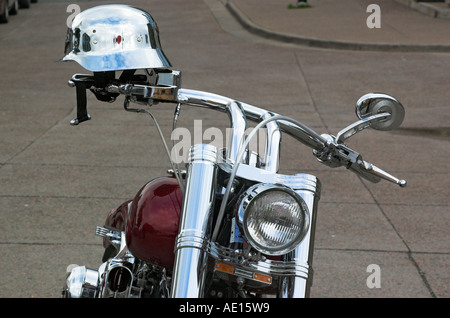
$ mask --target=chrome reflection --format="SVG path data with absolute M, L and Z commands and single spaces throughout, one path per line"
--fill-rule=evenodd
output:
M 75 61 L 88 70 L 93 71 L 114 71 L 130 69 L 163 68 L 172 66 L 161 48 L 158 28 L 156 22 L 149 13 L 140 9 L 126 5 L 103 5 L 85 10 L 76 16 L 72 23 L 72 27 L 68 29 L 65 47 L 65 57 L 61 60 L 66 61 L 70 60 Z
M 65 286 L 64 287 L 62 295 L 65 298 L 92 298 L 96 296 L 98 284 L 98 272 L 94 270 L 86 268 L 85 266 L 74 266 L 70 271 L 67 277 Z

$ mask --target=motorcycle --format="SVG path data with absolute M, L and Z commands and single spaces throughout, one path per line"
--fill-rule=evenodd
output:
M 306 173 L 287 175 L 278 173 L 281 136 L 286 133 L 310 149 L 318 161 L 332 168 L 343 167 L 374 183 L 383 179 L 403 187 L 406 183 L 368 162 L 358 152 L 345 145 L 346 140 L 363 129 L 391 130 L 399 127 L 406 113 L 401 103 L 393 97 L 383 93 L 368 93 L 356 102 L 357 121 L 335 134 L 319 134 L 300 121 L 230 98 L 207 92 L 181 88 L 181 72 L 169 69 L 171 65 L 161 48 L 157 26 L 150 14 L 140 9 L 122 5 L 106 5 L 88 9 L 77 15 L 68 31 L 64 60 L 76 61 L 94 74 L 74 74 L 68 85 L 76 88 L 77 116 L 70 125 L 77 125 L 91 118 L 87 111 L 86 91 L 90 90 L 101 102 L 112 102 L 123 94 L 125 111 L 146 114 L 155 122 L 170 163 L 169 175 L 156 178 L 144 185 L 133 198 L 121 204 L 107 215 L 104 225 L 97 227 L 96 234 L 102 238 L 105 251 L 101 265 L 97 270 L 77 265 L 70 268 L 62 293 L 65 298 L 255 298 L 263 297 L 296 298 L 310 297 L 315 230 L 321 184 L 317 177 Z M 173 130 L 184 107 L 198 107 L 227 114 L 230 120 L 229 142 L 223 149 L 210 144 L 195 144 L 190 148 L 185 169 L 181 169 L 165 141 L 156 119 L 149 109 L 158 106 L 174 106 Z M 265 143 L 261 153 L 251 150 L 249 144 L 260 131 L 265 134 Z M 247 131 L 248 120 L 256 123 L 256 128 Z M 116 79 L 116 71 L 122 74 Z

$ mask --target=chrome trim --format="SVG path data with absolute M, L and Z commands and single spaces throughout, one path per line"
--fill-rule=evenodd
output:
M 131 294 L 134 276 L 131 270 L 133 268 L 134 258 L 130 256 L 131 257 L 119 257 L 121 256 L 111 259 L 102 265 L 99 272 L 102 272 L 102 283 L 100 287 L 99 294 L 99 298 L 108 298 L 112 297 L 117 298 L 129 298 Z M 117 285 L 110 286 L 115 283 Z
M 118 249 L 118 253 L 100 266 L 99 271 L 99 279 L 100 281 L 98 295 L 99 298 L 107 298 L 111 297 L 118 298 L 128 298 L 131 296 L 134 277 L 132 270 L 136 260 L 134 256 L 128 249 L 126 242 L 126 235 L 124 231 L 119 231 L 116 229 L 105 226 L 101 227 L 97 226 L 96 231 L 96 235 L 106 238 Z M 126 283 L 126 286 L 121 285 L 121 288 L 116 290 L 110 288 L 113 283 L 117 282 L 118 278 L 116 274 L 120 275 L 120 284 Z M 110 279 L 111 271 L 114 271 L 112 277 Z
M 217 167 L 216 163 L 217 159 L 217 151 L 215 147 L 211 145 L 198 144 L 192 147 L 190 151 L 189 162 L 187 169 L 186 189 L 181 213 L 179 233 L 176 240 L 175 249 L 175 259 L 173 272 L 171 298 L 197 298 L 202 297 L 203 291 L 207 256 L 205 252 L 204 245 L 209 236 L 211 215 L 214 203 L 215 193 Z
M 319 179 L 311 175 L 304 174 L 302 175 L 297 175 L 298 180 L 292 183 L 296 183 L 294 190 L 305 200 L 310 212 L 310 228 L 306 236 L 297 248 L 283 257 L 283 261 L 290 263 L 294 263 L 299 266 L 305 266 L 307 263 L 307 268 L 311 268 L 307 278 L 299 276 L 294 277 L 290 276 L 282 278 L 279 287 L 279 292 L 278 297 L 283 298 L 305 298 L 309 297 L 313 279 L 313 270 L 312 272 L 313 260 L 314 244 L 317 218 L 318 202 L 320 198 L 321 185 Z M 304 183 L 299 180 L 303 179 Z
M 311 270 L 307 262 L 302 263 L 295 260 L 281 261 L 276 261 L 267 259 L 256 261 L 248 260 L 241 251 L 236 251 L 213 242 L 208 241 L 203 245 L 209 256 L 216 260 L 232 265 L 244 271 L 253 272 L 257 272 L 268 275 L 277 276 L 290 276 L 301 277 L 307 280 Z
M 98 226 L 97 225 L 95 234 L 106 239 L 114 246 L 119 250 L 124 242 L 123 238 L 124 239 L 125 235 L 118 230 L 110 227 L 104 226 Z
M 266 151 L 264 159 L 264 169 L 270 172 L 277 173 L 279 166 L 280 153 L 281 143 L 281 134 L 279 126 L 274 120 L 266 125 L 267 129 Z M 261 116 L 262 120 L 272 117 L 272 114 L 266 113 Z
M 84 266 L 74 266 L 70 271 L 66 279 L 65 285 L 63 289 L 62 298 L 94 298 L 97 293 L 97 289 L 99 282 L 99 276 L 97 271 L 87 268 Z

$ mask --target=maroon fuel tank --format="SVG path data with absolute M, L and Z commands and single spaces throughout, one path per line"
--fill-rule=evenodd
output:
M 127 245 L 131 253 L 138 258 L 147 262 L 168 268 L 172 268 L 174 260 L 174 250 L 175 240 L 178 233 L 181 209 L 182 205 L 182 192 L 176 179 L 171 177 L 161 177 L 151 181 L 141 188 L 134 199 L 128 212 L 128 218 L 126 224 L 126 239 Z

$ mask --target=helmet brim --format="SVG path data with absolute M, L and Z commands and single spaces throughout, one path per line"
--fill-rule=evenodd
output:
M 167 68 L 172 66 L 168 59 L 166 57 L 161 49 L 141 49 L 139 50 L 118 52 L 110 54 L 104 54 L 99 55 L 93 54 L 87 54 L 81 55 L 71 52 L 61 59 L 63 61 L 74 61 L 76 62 L 86 69 L 93 72 L 122 70 L 133 69 Z

